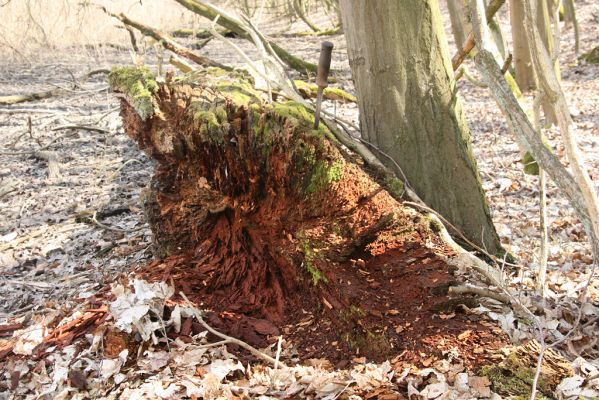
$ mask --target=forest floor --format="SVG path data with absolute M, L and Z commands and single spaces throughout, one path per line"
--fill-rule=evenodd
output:
M 130 63 L 129 53 L 104 47 L 101 51 L 67 49 L 42 55 L 37 62 L 1 62 L 0 95 L 20 94 L 62 88 L 64 93 L 44 100 L 0 107 L 0 268 L 0 359 L 4 345 L 17 329 L 24 329 L 19 346 L 26 352 L 41 341 L 38 329 L 72 320 L 76 329 L 99 325 L 107 310 L 95 313 L 77 311 L 81 303 L 92 300 L 111 283 L 125 280 L 132 269 L 151 260 L 151 234 L 143 213 L 143 190 L 152 175 L 152 163 L 124 133 L 119 114 L 119 100 L 108 91 L 105 75 L 96 75 L 83 84 L 76 80 L 88 71 Z M 518 267 L 508 273 L 508 283 L 525 304 L 531 304 L 540 238 L 539 232 L 537 178 L 523 173 L 519 148 L 508 132 L 505 121 L 489 92 L 463 79 L 458 83 L 483 183 L 497 229 L 507 249 L 518 258 Z M 582 326 L 558 346 L 575 364 L 576 375 L 582 379 L 573 390 L 597 385 L 599 312 L 599 279 L 590 279 L 592 257 L 582 227 L 562 193 L 549 181 L 548 212 L 550 226 L 549 291 L 544 321 L 548 341 L 561 340 L 578 321 Z M 357 355 L 347 370 L 334 369 L 327 360 L 314 358 L 306 365 L 291 372 L 254 369 L 249 382 L 237 378 L 228 386 L 212 385 L 213 393 L 240 393 L 249 386 L 255 395 L 291 396 L 298 392 L 333 398 L 358 381 L 356 393 L 376 393 L 370 399 L 395 394 L 401 377 L 403 394 L 410 390 L 433 399 L 438 382 L 457 388 L 464 365 L 460 369 L 448 359 L 429 359 L 424 353 L 417 373 L 405 364 L 371 364 Z M 578 134 L 578 143 L 597 188 L 599 184 L 599 65 L 578 61 L 573 48 L 573 29 L 562 31 L 562 83 Z M 142 393 L 169 398 L 183 387 L 189 393 L 208 383 L 194 375 L 195 368 L 215 358 L 206 371 L 222 380 L 230 373 L 246 368 L 224 349 L 180 344 L 174 355 L 166 356 L 164 351 L 150 351 L 138 361 L 138 372 L 163 371 L 158 375 L 168 382 L 163 367 L 179 368 L 184 383 L 171 386 L 147 379 L 120 391 L 131 398 Z M 89 384 L 70 368 L 75 349 L 54 355 L 54 371 L 44 372 L 49 365 L 12 363 L 3 370 L 7 382 L 0 382 L 0 399 L 16 386 L 15 397 L 46 391 L 51 396 L 76 397 L 73 387 Z M 519 322 L 513 311 L 497 302 L 489 301 L 472 311 L 495 321 L 515 344 L 536 337 L 535 328 Z M 103 376 L 123 380 L 132 367 L 123 356 L 123 339 L 115 335 L 104 350 L 116 357 L 98 361 L 86 353 L 86 361 L 77 360 L 79 370 L 91 369 L 94 362 L 100 363 Z M 581 33 L 581 52 L 585 52 L 599 44 L 599 3 L 589 0 L 577 2 Z M 340 35 L 327 38 L 335 43 L 333 66 L 336 80 L 334 85 L 353 92 L 344 38 Z M 289 51 L 308 60 L 317 60 L 321 37 L 277 37 Z M 238 53 L 215 39 L 201 52 L 223 63 L 241 65 Z M 357 105 L 325 102 L 326 108 L 357 123 Z M 554 149 L 563 160 L 564 154 L 556 128 L 545 130 Z M 41 148 L 57 156 L 58 172 L 51 174 Z M 156 54 L 150 45 L 142 55 L 145 64 L 156 67 Z M 252 57 L 257 55 L 248 42 L 232 39 Z M 160 300 L 163 288 L 138 286 Z M 486 397 L 488 385 L 483 383 L 469 396 Z M 505 12 L 499 16 L 502 26 L 508 26 Z M 476 70 L 470 60 L 465 62 L 471 74 Z M 97 333 L 86 336 L 92 345 Z M 470 375 L 472 385 L 482 377 Z M 454 49 L 450 33 L 447 29 L 452 54 Z M 64 385 L 67 375 L 72 385 Z M 32 371 L 39 381 L 31 380 Z

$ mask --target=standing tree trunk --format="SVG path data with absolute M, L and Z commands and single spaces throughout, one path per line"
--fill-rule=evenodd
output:
M 524 25 L 524 15 L 523 0 L 510 0 L 510 18 L 512 31 L 513 49 L 513 58 L 516 80 L 521 90 L 524 91 L 534 88 L 534 78 L 529 48 Z
M 446 0 L 451 22 L 452 31 L 457 49 L 462 49 L 469 33 L 473 30 L 469 18 L 470 14 L 464 1 L 465 0 Z
M 551 19 L 550 14 L 552 13 L 553 1 L 549 0 L 537 0 L 536 5 L 536 22 L 539 33 L 543 43 L 553 62 L 553 67 L 559 81 L 560 75 L 559 60 L 554 57 L 556 50 L 557 52 L 556 45 L 551 27 Z M 542 105 L 545 117 L 545 123 L 548 125 L 557 124 L 557 118 L 554 105 L 548 100 L 543 100 Z
M 456 96 L 456 90 L 437 0 L 400 2 L 389 0 L 370 1 L 362 0 L 341 0 L 344 25 L 353 27 L 346 32 L 349 60 L 357 90 L 363 138 L 391 156 L 401 167 L 410 185 L 423 200 L 439 212 L 471 240 L 495 254 L 501 253 L 499 238 L 493 225 L 481 185 L 471 147 L 470 136 L 460 101 Z M 383 40 L 393 42 L 395 46 L 382 46 Z

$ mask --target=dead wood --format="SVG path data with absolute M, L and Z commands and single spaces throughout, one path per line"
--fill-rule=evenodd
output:
M 394 318 L 412 318 L 405 315 L 417 310 L 403 296 L 408 293 L 419 301 L 442 303 L 424 287 L 407 289 L 410 279 L 388 279 L 395 274 L 404 274 L 413 259 L 429 258 L 427 271 L 438 271 L 444 279 L 449 279 L 448 266 L 443 260 L 454 253 L 420 213 L 402 205 L 389 193 L 399 180 L 378 183 L 373 176 L 393 178 L 388 171 L 364 166 L 362 159 L 339 143 L 340 137 L 353 148 L 362 144 L 328 129 L 330 123 L 313 130 L 314 116 L 306 106 L 297 102 L 264 104 L 261 95 L 239 75 L 213 77 L 201 72 L 174 82 L 153 82 L 146 71 L 121 68 L 111 74 L 110 80 L 114 89 L 122 92 L 122 114 L 125 130 L 157 163 L 149 191 L 144 197 L 147 218 L 152 230 L 156 254 L 164 259 L 147 266 L 142 273 L 153 279 L 173 279 L 175 287 L 196 303 L 201 302 L 218 312 L 227 310 L 279 324 L 305 318 L 300 309 L 317 310 L 323 321 L 348 330 L 362 338 L 360 352 L 375 357 L 381 356 L 403 333 L 389 329 L 387 334 L 367 344 L 363 336 L 376 325 L 397 323 Z M 389 309 L 389 319 L 376 322 L 370 318 Z M 381 296 L 367 296 L 373 287 L 386 287 Z M 148 95 L 151 101 L 140 101 L 140 94 Z M 419 318 L 429 319 L 430 315 L 418 311 Z M 434 326 L 439 320 L 431 320 L 422 326 Z M 135 93 L 128 92 L 127 82 L 133 85 Z M 356 343 L 346 337 L 343 346 Z M 130 77 L 140 78 L 134 84 Z
M 184 57 L 200 65 L 207 66 L 218 67 L 227 70 L 231 70 L 231 67 L 226 66 L 208 58 L 195 53 L 176 42 L 174 39 L 156 29 L 143 24 L 137 21 L 132 20 L 122 13 L 116 14 L 110 12 L 104 8 L 103 10 L 109 15 L 119 20 L 125 25 L 136 29 L 144 35 L 150 37 L 163 44 L 165 48 L 180 56 Z
M 193 0 L 174 0 L 191 11 L 208 19 L 217 23 L 226 29 L 232 31 L 241 38 L 252 41 L 250 30 L 244 23 L 233 16 L 205 1 Z M 300 72 L 304 73 L 307 71 L 316 73 L 316 65 L 305 61 L 299 58 L 294 56 L 278 45 L 273 41 L 261 38 L 266 47 L 271 46 L 275 53 L 286 64 L 290 67 Z
M 324 99 L 330 100 L 341 101 L 345 103 L 350 102 L 356 103 L 357 100 L 355 96 L 339 88 L 333 87 L 326 87 L 323 92 Z M 316 84 L 308 83 L 304 81 L 298 80 L 294 80 L 294 83 L 297 90 L 305 99 L 310 98 L 316 98 L 318 88 Z
M 188 73 L 194 71 L 194 68 L 188 63 L 186 61 L 175 55 L 171 55 L 168 62 L 179 70 L 184 73 Z
M 57 88 L 51 90 L 34 93 L 17 95 L 0 96 L 0 105 L 12 105 L 27 102 L 45 99 L 59 95 L 70 91 L 63 88 Z M 86 82 L 92 77 L 98 74 L 104 73 L 108 73 L 110 71 L 106 69 L 99 69 L 88 72 L 74 82 L 74 87 Z
M 39 100 L 49 98 L 54 96 L 59 93 L 63 92 L 63 89 L 54 89 L 52 90 L 28 94 L 19 95 L 1 96 L 0 99 L 0 105 L 11 105 L 26 102 Z

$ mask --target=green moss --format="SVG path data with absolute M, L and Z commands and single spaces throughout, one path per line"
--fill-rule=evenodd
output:
M 538 164 L 535 160 L 531 153 L 528 150 L 524 155 L 521 161 L 524 165 L 524 173 L 528 174 L 529 175 L 539 175 L 539 168 Z
M 318 192 L 323 189 L 327 188 L 332 183 L 340 180 L 343 175 L 343 165 L 341 162 L 337 161 L 330 163 L 324 160 L 321 160 L 316 162 L 310 177 L 309 183 L 306 189 L 306 193 L 311 194 Z
M 589 63 L 599 63 L 599 45 L 597 45 L 590 51 L 582 55 L 581 58 L 588 62 Z
M 253 102 L 260 102 L 260 97 L 250 84 L 225 80 L 217 82 L 215 88 L 236 105 L 243 105 L 247 106 Z
M 323 98 L 330 100 L 335 100 L 347 102 L 356 102 L 357 100 L 355 96 L 339 88 L 331 87 L 326 87 L 323 92 Z M 309 97 L 313 98 L 317 96 L 318 86 L 301 80 L 294 80 L 294 83 L 297 89 L 304 94 L 304 97 Z
M 314 265 L 314 261 L 319 258 L 318 254 L 314 250 L 314 246 L 307 237 L 300 231 L 296 236 L 300 239 L 301 243 L 301 247 L 304 257 L 303 265 L 310 276 L 312 282 L 314 286 L 318 286 L 321 282 L 328 283 L 328 279 L 317 266 Z
M 175 37 L 189 37 L 193 36 L 198 39 L 207 39 L 212 37 L 212 35 L 209 31 L 205 30 L 203 30 L 197 31 L 192 29 L 186 28 L 182 28 L 171 32 L 172 36 Z
M 390 175 L 386 177 L 384 181 L 387 187 L 387 190 L 396 198 L 400 198 L 404 195 L 405 191 L 405 187 L 403 182 L 399 179 L 393 176 Z
M 290 101 L 283 103 L 273 103 L 274 112 L 282 117 L 286 118 L 291 125 L 296 127 L 305 132 L 309 132 L 316 136 L 327 137 L 328 139 L 336 141 L 336 138 L 331 133 L 325 125 L 322 122 L 317 129 L 313 129 L 315 117 L 313 113 L 302 104 L 294 101 Z
M 205 139 L 219 144 L 224 144 L 224 137 L 229 128 L 227 120 L 227 114 L 225 109 L 221 106 L 213 107 L 206 109 L 207 104 L 201 101 L 195 101 L 190 104 L 188 111 L 192 118 L 195 130 Z
M 388 338 L 383 332 L 379 333 L 356 326 L 353 330 L 344 332 L 340 335 L 341 339 L 347 343 L 351 350 L 355 350 L 359 349 L 361 354 L 367 355 L 371 357 L 386 355 L 391 351 L 392 347 Z
M 532 384 L 534 378 L 535 372 L 534 368 L 523 367 L 519 362 L 515 354 L 510 354 L 500 365 L 488 365 L 481 368 L 480 374 L 489 378 L 492 384 L 493 390 L 498 393 L 505 396 L 516 396 L 517 399 L 520 396 L 525 399 L 530 399 Z M 542 392 L 537 395 L 537 399 L 548 399 L 542 393 L 551 393 L 551 390 L 541 377 L 537 385 L 539 391 Z
M 121 92 L 126 95 L 140 117 L 144 120 L 152 116 L 154 112 L 153 95 L 158 89 L 158 85 L 152 72 L 147 67 L 129 66 L 124 66 L 120 67 L 114 67 L 111 71 L 108 78 L 110 87 L 114 90 Z
M 505 74 L 505 78 L 514 95 L 517 99 L 521 99 L 522 97 L 522 93 L 516 81 L 512 75 L 509 72 Z

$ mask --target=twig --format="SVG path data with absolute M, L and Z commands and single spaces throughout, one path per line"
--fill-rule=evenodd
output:
M 276 371 L 278 369 L 279 363 L 282 347 L 282 336 L 283 335 L 279 336 L 277 343 L 277 349 L 275 362 L 274 369 Z
M 509 297 L 503 294 L 495 292 L 489 289 L 483 288 L 478 287 L 470 285 L 461 285 L 459 286 L 451 286 L 449 289 L 449 294 L 461 295 L 466 294 L 473 294 L 482 297 L 487 297 L 509 305 L 511 301 Z
M 43 146 L 38 149 L 34 149 L 21 151 L 9 152 L 0 152 L 0 155 L 34 155 L 39 152 L 42 152 L 47 149 L 53 144 L 59 140 L 73 135 L 75 134 L 74 132 L 71 132 L 60 135 L 51 140 L 50 142 Z
M 195 306 L 186 296 L 183 292 L 179 292 L 180 296 L 182 297 L 192 313 L 196 319 L 206 330 L 214 335 L 219 337 L 230 343 L 237 345 L 247 350 L 256 356 L 274 365 L 278 364 L 285 369 L 287 367 L 282 363 L 278 363 L 276 359 L 273 358 L 262 352 L 250 345 L 242 341 L 224 334 L 216 330 L 206 323 L 203 319 L 202 314 Z
M 547 217 L 546 204 L 547 200 L 546 191 L 546 175 L 544 170 L 539 166 L 539 218 L 541 238 L 539 261 L 539 267 L 537 273 L 537 278 L 536 287 L 538 294 L 544 297 L 545 295 L 547 268 L 548 256 L 548 236 Z M 539 91 L 533 102 L 534 126 L 539 136 L 542 136 L 540 117 L 540 112 L 542 95 Z
M 17 285 L 30 286 L 39 288 L 44 289 L 49 289 L 53 286 L 52 285 L 45 282 L 28 281 L 18 280 L 1 280 L 0 283 L 7 284 Z
M 459 235 L 462 240 L 469 245 L 472 249 L 477 251 L 486 256 L 493 261 L 497 262 L 497 257 L 489 253 L 484 249 L 470 241 L 459 229 L 452 224 L 440 214 L 426 205 L 413 202 L 407 201 L 402 203 L 405 205 L 412 206 L 433 214 L 442 221 L 443 225 L 449 226 L 455 233 Z M 506 265 L 517 266 L 517 265 L 510 263 L 505 262 Z
M 208 348 L 215 347 L 228 344 L 231 343 L 229 340 L 223 340 L 221 341 L 220 341 L 199 346 L 199 348 Z
M 136 29 L 144 35 L 152 38 L 161 43 L 167 49 L 183 57 L 187 58 L 200 65 L 218 67 L 227 70 L 231 70 L 233 69 L 208 58 L 195 53 L 182 46 L 169 36 L 151 27 L 142 24 L 142 23 L 132 20 L 122 13 L 118 14 L 115 14 L 102 7 L 102 9 L 105 13 L 127 25 Z
M 104 229 L 111 231 L 124 233 L 128 233 L 137 231 L 141 229 L 143 228 L 141 227 L 130 229 L 125 229 L 112 227 L 104 224 L 98 221 L 96 217 L 97 213 L 98 212 L 94 212 L 92 216 L 91 221 L 96 225 Z

